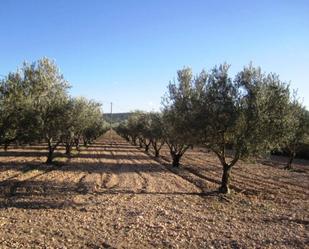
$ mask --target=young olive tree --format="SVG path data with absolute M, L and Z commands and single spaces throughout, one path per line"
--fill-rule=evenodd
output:
M 104 123 L 103 118 L 103 114 L 101 110 L 101 104 L 92 100 L 88 101 L 86 106 L 85 113 L 86 120 L 84 120 L 82 132 L 82 136 L 84 143 L 85 146 L 94 142 L 95 139 L 102 135 L 105 131 Z
M 138 123 L 139 131 L 140 129 L 139 136 L 140 134 L 139 138 L 141 142 L 145 149 L 145 152 L 148 152 L 151 144 L 151 132 L 150 128 L 151 124 L 150 114 L 145 112 L 140 114 L 137 121 Z
M 78 135 L 79 119 L 79 112 L 80 110 L 78 105 L 77 107 L 77 100 L 74 98 L 70 98 L 68 101 L 66 110 L 64 114 L 65 116 L 64 120 L 64 124 L 65 128 L 61 136 L 61 141 L 62 143 L 65 147 L 65 153 L 68 157 L 69 156 L 71 155 L 72 148 L 76 141 L 77 140 L 75 140 Z
M 103 133 L 103 115 L 100 108 L 100 104 L 81 98 L 73 99 L 69 97 L 67 92 L 69 85 L 62 75 L 54 62 L 46 58 L 44 58 L 32 64 L 24 63 L 21 69 L 15 73 L 11 73 L 4 79 L 0 83 L 0 144 L 4 144 L 6 149 L 11 142 L 26 143 L 39 142 L 45 140 L 48 145 L 47 163 L 53 163 L 54 152 L 60 143 L 65 144 L 67 154 L 70 154 L 73 142 L 83 137 L 86 142 L 91 142 Z
M 67 155 L 71 155 L 71 151 L 74 144 L 78 151 L 79 147 L 79 142 L 82 138 L 86 146 L 91 143 L 99 136 L 104 133 L 103 128 L 103 114 L 101 111 L 101 104 L 96 102 L 92 100 L 88 100 L 82 97 L 76 98 L 71 98 L 68 103 L 65 115 L 65 119 L 64 123 L 66 128 L 62 135 L 62 142 L 65 146 Z
M 115 131 L 128 142 L 132 142 L 130 137 L 129 132 L 127 121 L 124 121 L 120 123 L 119 124 L 116 128 L 115 126 Z
M 142 147 L 143 145 L 142 141 L 143 139 L 142 133 L 143 125 L 140 121 L 141 120 L 140 118 L 143 114 L 143 112 L 139 111 L 135 111 L 129 116 L 127 124 L 128 134 L 130 137 L 133 145 L 137 145 L 137 139 L 139 142 L 139 146 Z
M 287 132 L 286 141 L 282 144 L 283 148 L 288 154 L 289 158 L 285 169 L 292 169 L 292 163 L 298 151 L 302 144 L 308 143 L 309 139 L 309 112 L 303 107 L 301 105 L 296 99 L 290 105 L 289 111 L 290 109 L 289 115 L 287 120 L 289 123 Z
M 145 147 L 146 153 L 149 149 L 149 147 L 151 144 L 155 152 L 155 156 L 158 157 L 160 150 L 164 144 L 163 133 L 163 126 L 162 115 L 159 113 L 152 113 L 154 112 L 149 113 L 135 112 L 128 120 L 119 124 L 115 129 L 117 133 L 128 141 L 131 141 L 134 145 L 134 141 L 138 138 L 140 138 Z
M 194 141 L 193 130 L 191 125 L 193 108 L 192 103 L 191 92 L 192 88 L 193 80 L 192 72 L 190 68 L 185 68 L 177 72 L 178 78 L 177 77 L 178 82 L 170 82 L 168 87 L 168 91 L 163 101 L 164 108 L 163 111 L 163 136 L 165 141 L 169 148 L 172 159 L 172 166 L 179 167 L 181 157 L 182 157 L 187 150 L 189 148 L 193 145 Z
M 30 65 L 25 63 L 22 69 L 24 77 L 24 80 L 29 87 L 28 91 L 30 92 L 32 109 L 34 112 L 32 130 L 47 142 L 48 146 L 48 154 L 46 163 L 52 163 L 55 150 L 62 141 L 62 136 L 67 129 L 66 122 L 66 115 L 70 105 L 67 91 L 69 87 L 68 82 L 65 80 L 54 62 L 46 58 L 44 58 Z
M 24 63 L 22 69 L 14 73 L 10 73 L 6 80 L 1 82 L 1 98 L 0 102 L 1 114 L 1 140 L 7 148 L 10 142 L 16 141 L 20 143 L 39 141 L 43 138 L 47 141 L 49 150 L 47 163 L 52 162 L 52 156 L 55 149 L 60 142 L 61 132 L 63 128 L 63 118 L 67 102 L 67 97 L 66 90 L 69 86 L 60 74 L 55 64 L 48 59 L 44 58 L 35 63 L 31 64 Z
M 23 89 L 22 82 L 20 77 L 18 73 L 14 74 L 9 74 L 6 78 L 1 81 L 0 90 L 0 133 L 0 144 L 4 144 L 5 150 L 7 150 L 8 145 L 12 142 L 16 140 L 17 136 L 19 123 L 21 113 L 22 104 L 19 100 L 23 93 Z
M 4 144 L 5 151 L 8 147 L 11 142 L 21 143 L 25 143 L 31 141 L 37 133 L 33 133 L 31 128 L 33 127 L 33 116 L 34 112 L 31 106 L 31 101 L 29 89 L 29 85 L 25 82 L 21 71 L 14 73 L 9 73 L 7 77 L 0 82 L 0 144 Z
M 149 113 L 150 122 L 150 126 L 149 128 L 150 130 L 149 135 L 149 139 L 153 148 L 155 153 L 155 157 L 159 157 L 161 148 L 162 148 L 165 143 L 163 136 L 163 123 L 162 116 L 160 113 L 156 113 L 153 112 Z

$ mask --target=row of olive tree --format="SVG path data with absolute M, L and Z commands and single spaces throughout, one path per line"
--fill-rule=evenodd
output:
M 47 163 L 52 163 L 54 152 L 60 144 L 65 145 L 67 154 L 70 154 L 73 145 L 79 146 L 79 143 L 82 139 L 86 145 L 91 142 L 103 132 L 103 115 L 100 108 L 100 104 L 83 98 L 73 98 L 68 95 L 69 84 L 63 77 L 55 63 L 47 58 L 44 58 L 32 64 L 24 63 L 21 69 L 16 72 L 8 74 L 4 79 L 0 81 L 0 144 L 4 145 L 5 149 L 12 143 L 25 144 L 45 141 L 48 145 Z
M 122 123 L 116 128 L 116 132 L 134 145 L 138 145 L 141 147 L 145 147 L 145 152 L 148 152 L 151 145 L 154 150 L 155 156 L 158 157 L 161 149 L 165 142 L 162 129 L 163 125 L 162 115 L 159 113 L 155 113 L 153 112 L 149 113 L 137 111 L 130 115 L 127 121 Z
M 275 149 L 288 148 L 290 157 L 286 168 L 290 168 L 298 146 L 302 142 L 307 139 L 309 128 L 309 117 L 308 112 L 296 99 L 291 93 L 288 85 L 281 81 L 277 74 L 266 74 L 251 65 L 247 66 L 232 79 L 228 73 L 230 65 L 224 64 L 214 68 L 208 73 L 204 71 L 194 77 L 190 68 L 186 68 L 178 71 L 177 82 L 171 82 L 168 87 L 168 91 L 164 98 L 162 114 L 155 114 L 159 120 L 157 129 L 159 141 L 168 145 L 173 161 L 173 166 L 179 166 L 179 161 L 188 148 L 194 145 L 203 146 L 209 149 L 218 157 L 223 169 L 221 186 L 219 190 L 228 194 L 231 170 L 238 160 L 253 156 L 264 155 Z M 119 133 L 136 144 L 137 139 L 146 147 L 151 138 L 151 114 L 136 113 L 128 121 L 126 125 L 119 127 Z

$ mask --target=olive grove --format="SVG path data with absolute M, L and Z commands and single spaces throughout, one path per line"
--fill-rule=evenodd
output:
M 70 155 L 71 149 L 74 144 L 78 147 L 80 140 L 84 140 L 85 144 L 91 142 L 104 132 L 103 119 L 103 115 L 100 108 L 100 104 L 83 98 L 73 98 L 68 95 L 69 84 L 65 79 L 54 62 L 45 58 L 31 64 L 26 63 L 16 72 L 8 74 L 5 78 L 0 81 L 0 144 L 4 145 L 6 150 L 11 143 L 20 144 L 24 144 L 46 142 L 48 151 L 47 156 L 47 163 L 52 163 L 55 151 L 60 144 L 64 144 L 66 148 L 66 153 Z
M 244 68 L 232 78 L 229 73 L 230 65 L 225 63 L 212 69 L 208 72 L 204 71 L 194 77 L 191 68 L 185 68 L 177 72 L 177 80 L 169 83 L 167 92 L 162 100 L 163 108 L 162 113 L 153 114 L 149 113 L 135 113 L 129 120 L 118 127 L 118 133 L 136 145 L 136 139 L 143 141 L 148 139 L 156 151 L 156 141 L 160 141 L 161 146 L 165 143 L 169 149 L 172 160 L 172 166 L 179 167 L 181 158 L 190 147 L 197 146 L 202 146 L 213 152 L 217 157 L 222 166 L 222 179 L 219 191 L 223 193 L 230 193 L 230 181 L 232 168 L 239 160 L 254 156 L 262 156 L 270 153 L 275 150 L 288 150 L 290 157 L 286 168 L 290 168 L 298 146 L 308 138 L 308 112 L 291 93 L 289 85 L 280 80 L 279 76 L 273 73 L 264 73 L 261 69 L 250 64 Z M 144 144 L 148 152 L 148 144 Z M 160 154 L 156 152 L 156 157 Z

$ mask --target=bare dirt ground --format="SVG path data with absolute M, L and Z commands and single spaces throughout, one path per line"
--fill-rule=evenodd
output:
M 296 161 L 295 171 L 283 170 L 283 158 L 278 157 L 254 162 L 240 162 L 233 171 L 232 187 L 234 191 L 230 196 L 223 196 L 216 193 L 221 175 L 221 167 L 213 155 L 200 149 L 190 150 L 184 159 L 181 169 L 171 169 L 167 164 L 169 160 L 167 149 L 162 150 L 163 158 L 158 160 L 153 157 L 152 153 L 146 154 L 140 149 L 129 144 L 114 134 L 111 141 L 108 134 L 70 158 L 59 157 L 55 166 L 44 165 L 46 151 L 44 146 L 30 146 L 23 148 L 13 148 L 6 152 L 0 149 L 0 248 L 308 248 L 309 238 L 309 161 Z

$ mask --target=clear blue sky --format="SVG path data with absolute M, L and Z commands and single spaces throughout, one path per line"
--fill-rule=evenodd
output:
M 296 89 L 309 110 L 309 1 L 259 0 L 255 1 L 179 0 L 108 0 L 87 1 L 67 0 L 29 0 L 25 1 L 11 0 L 1 0 L 0 9 L 0 74 L 4 75 L 16 69 L 25 60 L 30 62 L 46 56 L 55 60 L 65 77 L 72 85 L 71 94 L 74 96 L 81 95 L 103 102 L 105 112 L 109 102 L 113 101 L 115 113 L 137 109 L 149 110 L 153 109 L 158 110 L 168 82 L 175 78 L 177 69 L 190 65 L 195 73 L 226 61 L 232 65 L 231 71 L 232 75 L 251 61 L 256 65 L 260 65 L 264 71 L 279 73 L 282 80 L 291 81 L 291 87 Z

